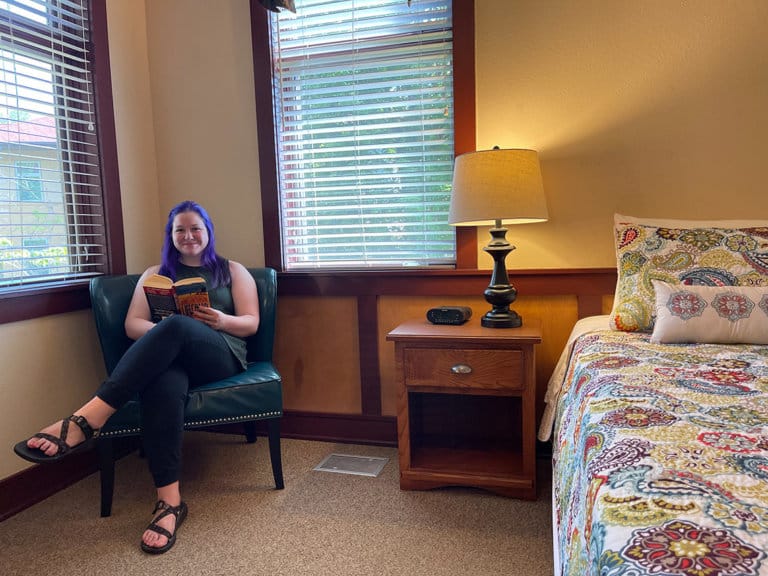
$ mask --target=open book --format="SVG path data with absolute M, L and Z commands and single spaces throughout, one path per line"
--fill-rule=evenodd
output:
M 195 310 L 201 306 L 209 307 L 210 303 L 205 280 L 199 277 L 180 280 L 174 283 L 170 278 L 157 274 L 148 277 L 145 281 L 143 287 L 150 308 L 152 321 L 157 322 L 168 316 L 177 313 L 192 316 Z

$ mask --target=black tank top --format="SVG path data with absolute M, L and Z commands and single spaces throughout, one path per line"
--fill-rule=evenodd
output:
M 212 308 L 219 310 L 225 314 L 234 315 L 235 311 L 234 307 L 234 303 L 231 291 L 231 284 L 223 285 L 213 288 L 213 275 L 211 271 L 204 267 L 194 267 L 185 265 L 180 262 L 177 265 L 177 280 L 194 277 L 203 277 L 206 281 Z M 220 333 L 225 340 L 231 351 L 238 360 L 244 369 L 247 368 L 246 352 L 246 340 L 222 331 Z M 227 267 L 230 263 L 226 261 Z

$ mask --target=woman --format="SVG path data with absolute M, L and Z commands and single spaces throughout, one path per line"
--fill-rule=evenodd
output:
M 246 368 L 246 346 L 244 338 L 256 333 L 259 325 L 259 305 L 255 281 L 243 265 L 223 258 L 216 253 L 213 224 L 205 210 L 195 202 L 185 200 L 170 211 L 166 227 L 161 263 L 146 270 L 139 280 L 131 301 L 125 322 L 126 334 L 135 341 L 94 396 L 71 416 L 49 426 L 29 439 L 16 445 L 15 450 L 22 458 L 39 463 L 55 461 L 84 448 L 115 411 L 138 394 L 141 402 L 144 449 L 157 492 L 156 515 L 143 534 L 141 548 L 148 553 L 164 553 L 175 544 L 177 530 L 187 515 L 187 506 L 181 498 L 179 481 L 185 398 L 189 388 L 232 376 Z M 206 279 L 212 307 L 201 307 L 192 317 L 173 315 L 154 325 L 143 289 L 145 278 L 156 273 L 177 279 L 201 276 Z

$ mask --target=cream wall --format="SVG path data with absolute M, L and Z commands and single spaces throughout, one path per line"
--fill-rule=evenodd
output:
M 107 4 L 113 93 L 126 250 L 127 270 L 131 273 L 138 273 L 157 262 L 164 218 L 161 222 L 152 94 L 150 83 L 145 0 L 108 0 Z
M 507 257 L 508 268 L 615 266 L 612 244 L 612 214 L 693 218 L 768 218 L 766 149 L 768 145 L 768 3 L 763 0 L 699 0 L 692 2 L 661 0 L 476 0 L 477 148 L 486 149 L 494 146 L 538 149 L 550 214 L 548 223 L 510 227 L 507 237 L 519 249 Z M 488 241 L 486 228 L 478 233 L 480 247 Z M 491 267 L 491 260 L 482 252 L 481 267 Z
M 700 0 L 696 2 L 584 0 L 476 0 L 478 147 L 528 147 L 539 149 L 551 218 L 547 224 L 512 227 L 508 236 L 519 248 L 506 259 L 511 268 L 614 266 L 610 218 L 615 210 L 640 216 L 768 218 L 763 157 L 768 126 L 768 37 L 761 33 L 768 21 L 768 4 L 760 0 Z M 263 265 L 263 255 L 248 0 L 217 0 L 215 10 L 208 0 L 107 0 L 128 269 L 135 273 L 155 261 L 167 209 L 180 200 L 191 197 L 204 203 L 217 223 L 217 242 L 222 252 L 248 265 Z M 89 396 L 104 373 L 89 310 L 1 326 L 0 435 L 0 479 L 26 467 L 9 449 L 16 441 L 69 412 Z M 479 232 L 479 246 L 486 244 L 486 231 Z
M 153 108 L 160 202 L 164 224 L 167 211 L 180 200 L 193 199 L 205 206 L 216 225 L 217 249 L 223 254 L 246 265 L 258 266 L 264 263 L 252 55 L 248 0 L 216 0 L 215 5 L 208 0 L 153 0 L 146 1 L 150 80 Z

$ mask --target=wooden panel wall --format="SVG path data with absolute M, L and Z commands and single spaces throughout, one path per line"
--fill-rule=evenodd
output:
M 279 301 L 275 347 L 276 363 L 283 378 L 284 404 L 287 409 L 315 412 L 351 414 L 361 413 L 360 358 L 357 331 L 358 322 L 357 299 L 350 297 L 318 297 L 282 296 Z
M 423 317 L 429 308 L 440 305 L 467 305 L 477 317 L 491 308 L 481 296 L 490 279 L 490 270 L 443 270 L 439 271 L 396 272 L 280 273 L 278 283 L 278 317 L 275 362 L 283 377 L 285 416 L 283 430 L 288 437 L 388 444 L 396 444 L 394 351 L 392 343 L 386 341 L 386 334 L 404 320 Z M 543 343 L 536 348 L 537 387 L 537 416 L 541 415 L 546 384 L 570 332 L 579 317 L 610 312 L 616 277 L 615 269 L 589 269 L 585 270 L 547 270 L 510 272 L 510 280 L 518 290 L 518 299 L 512 306 L 524 318 L 539 318 L 543 328 Z

